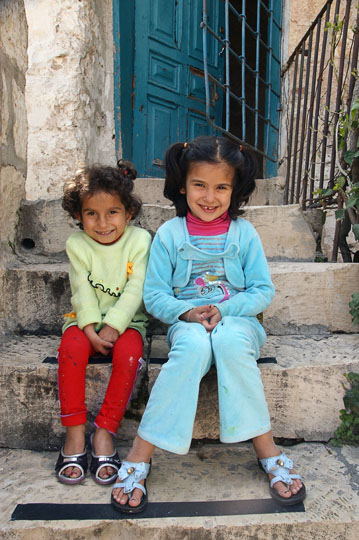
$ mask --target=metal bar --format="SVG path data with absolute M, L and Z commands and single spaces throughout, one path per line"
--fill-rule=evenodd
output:
M 245 62 L 244 60 L 246 51 L 245 50 L 245 26 L 246 4 L 246 0 L 242 0 L 242 12 L 244 16 L 242 19 L 241 52 L 242 58 L 243 58 L 241 68 L 241 97 L 243 98 L 242 107 L 242 134 L 244 141 L 246 138 L 246 109 L 244 105 L 246 93 L 245 92 Z
M 319 180 L 319 188 L 322 189 L 324 184 L 325 163 L 327 146 L 328 139 L 329 125 L 329 112 L 330 106 L 332 85 L 333 79 L 333 73 L 334 69 L 333 62 L 330 62 L 329 65 L 327 82 L 326 101 L 325 114 L 324 118 L 323 133 L 323 139 L 321 156 L 321 160 Z M 339 14 L 340 0 L 337 0 L 335 9 L 334 18 L 334 23 L 337 19 L 337 15 Z
M 296 112 L 295 134 L 294 147 L 294 162 L 292 174 L 291 193 L 290 203 L 293 204 L 294 200 L 295 186 L 295 182 L 297 163 L 297 151 L 298 145 L 299 129 L 301 113 L 302 88 L 302 84 L 304 67 L 304 44 L 301 52 L 300 71 L 298 91 L 297 105 Z M 296 198 L 296 203 L 300 202 Z
M 272 44 L 273 34 L 272 24 L 273 14 L 273 0 L 270 0 L 269 21 L 269 40 L 268 38 L 269 46 L 269 52 L 267 68 L 267 78 L 268 76 L 270 81 L 272 67 L 272 54 L 273 48 Z M 266 106 L 270 120 L 271 116 L 270 112 L 271 110 L 271 103 L 272 85 L 269 81 L 267 91 L 267 101 Z M 266 125 L 265 142 L 265 146 L 264 150 L 268 155 L 268 150 L 270 131 L 270 122 L 267 122 Z
M 357 78 L 354 73 L 357 68 L 359 48 L 359 10 L 357 10 L 357 16 L 356 20 L 355 29 L 353 30 L 354 34 L 354 41 L 352 55 L 351 69 L 350 72 L 351 73 L 348 93 L 347 104 L 347 111 L 349 114 L 352 103 L 352 100 L 355 83 Z
M 333 246 L 331 262 L 337 262 L 338 251 L 339 243 L 340 230 L 342 225 L 341 220 L 337 220 L 336 223 L 335 229 Z M 338 196 L 337 200 L 338 204 L 338 209 L 342 209 L 343 207 L 343 202 L 342 198 L 339 193 Z
M 320 65 L 318 79 L 318 83 L 316 93 L 316 106 L 314 116 L 313 138 L 312 153 L 312 162 L 310 178 L 310 193 L 312 194 L 314 190 L 314 183 L 316 164 L 316 156 L 318 135 L 319 117 L 319 113 L 321 102 L 321 97 L 322 79 L 324 70 L 326 50 L 328 38 L 328 33 L 325 29 L 329 21 L 331 9 L 331 4 L 327 4 L 326 18 L 324 24 L 323 40 L 322 47 Z
M 254 135 L 255 142 L 255 146 L 259 145 L 258 144 L 258 123 L 259 101 L 259 58 L 260 50 L 259 46 L 260 24 L 260 8 L 261 0 L 257 0 L 257 21 L 256 44 L 256 59 L 255 82 L 255 137 Z
M 208 18 L 207 11 L 207 0 L 203 0 L 203 16 L 202 27 L 203 35 L 202 33 L 203 41 L 203 48 L 204 70 L 205 91 L 206 99 L 206 115 L 208 121 L 210 118 L 210 102 L 209 85 L 208 70 L 207 47 L 207 26 L 208 28 L 207 22 Z
M 309 40 L 308 48 L 306 52 L 307 53 L 306 72 L 306 78 L 305 82 L 304 95 L 303 110 L 301 131 L 300 140 L 301 141 L 300 146 L 298 170 L 297 182 L 296 197 L 297 202 L 299 202 L 302 185 L 302 181 L 301 177 L 302 173 L 303 158 L 305 137 L 306 120 L 306 116 L 308 96 L 309 81 L 310 77 L 311 65 L 311 53 L 312 49 L 313 33 L 310 33 Z
M 248 111 L 255 113 L 256 109 L 247 104 L 244 99 L 239 97 L 235 94 L 229 89 L 229 92 L 230 96 L 242 105 L 244 103 L 245 106 Z M 265 122 L 269 122 L 271 127 L 277 131 L 279 131 L 279 127 L 272 123 L 270 119 L 270 118 L 263 116 L 258 110 L 258 117 Z M 209 73 L 208 74 L 208 78 L 212 81 L 218 86 L 225 90 L 226 86 L 216 79 Z
M 342 89 L 344 68 L 344 64 L 349 23 L 351 0 L 347 0 L 345 13 L 344 18 L 343 32 L 341 42 L 341 53 L 340 57 L 338 78 L 337 85 L 337 92 L 334 116 L 332 131 L 334 135 L 336 132 L 336 126 L 338 121 L 342 95 Z M 333 139 L 329 180 L 328 186 L 333 188 L 334 182 L 334 175 L 336 159 L 336 152 L 337 152 L 335 136 L 333 136 Z
M 293 80 L 292 89 L 292 97 L 293 95 L 292 103 L 290 119 L 290 124 L 288 141 L 287 152 L 287 163 L 286 180 L 284 194 L 284 204 L 288 204 L 289 200 L 289 185 L 291 169 L 292 153 L 293 131 L 294 117 L 295 103 L 294 94 L 296 87 L 297 76 L 298 66 L 298 54 L 295 59 Z
M 310 94 L 310 105 L 308 113 L 307 142 L 306 146 L 305 167 L 305 172 L 303 180 L 302 210 L 306 210 L 307 189 L 309 169 L 310 155 L 311 142 L 313 123 L 313 109 L 315 97 L 315 90 L 316 80 L 318 61 L 318 54 L 320 41 L 321 31 L 321 25 L 317 25 L 316 30 L 315 52 L 313 56 L 314 60 L 312 74 L 312 82 Z M 311 195 L 312 198 L 312 192 Z
M 228 3 L 229 5 L 229 0 L 225 0 L 225 68 L 226 86 L 226 90 L 225 94 L 226 100 L 226 131 L 229 131 L 230 125 L 230 96 L 229 92 L 230 84 L 229 56 L 229 8 Z

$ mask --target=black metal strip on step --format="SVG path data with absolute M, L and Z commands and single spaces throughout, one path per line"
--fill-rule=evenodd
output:
M 257 364 L 277 364 L 276 358 L 274 357 L 262 357 L 257 360 Z M 168 358 L 166 357 L 162 358 L 152 357 L 150 359 L 150 363 L 153 364 L 160 364 L 162 365 L 167 362 Z
M 52 520 L 100 520 L 107 519 L 111 520 L 177 517 L 197 517 L 248 515 L 253 514 L 275 514 L 289 512 L 305 512 L 305 508 L 303 503 L 287 507 L 281 506 L 272 499 L 253 499 L 249 500 L 210 501 L 190 502 L 159 502 L 149 503 L 145 509 L 140 514 L 125 514 L 117 511 L 109 504 L 62 504 L 40 503 L 18 504 L 11 516 L 11 520 L 47 521 Z
M 111 358 L 104 356 L 94 356 L 89 358 L 89 364 L 104 364 L 111 363 Z M 276 364 L 277 362 L 275 357 L 262 357 L 257 360 L 257 364 Z M 150 364 L 160 364 L 162 365 L 167 362 L 168 358 L 160 358 L 154 357 L 150 359 Z M 57 364 L 57 357 L 46 357 L 42 363 Z

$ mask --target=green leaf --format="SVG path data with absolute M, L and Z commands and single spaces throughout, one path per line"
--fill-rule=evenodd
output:
M 348 208 L 352 208 L 356 206 L 359 208 L 359 196 L 355 194 L 352 194 L 348 199 L 346 203 L 346 207 Z
M 336 220 L 339 220 L 344 219 L 345 213 L 345 209 L 340 209 L 336 210 L 335 214 Z
M 343 156 L 344 160 L 347 164 L 351 165 L 354 159 L 354 158 L 359 156 L 359 151 L 357 151 L 349 150 L 345 152 Z
M 356 240 L 359 241 L 359 224 L 354 224 L 353 226 L 352 224 L 352 229 Z
M 337 185 L 341 188 L 343 188 L 345 186 L 346 180 L 343 176 L 342 176 L 338 177 L 338 178 L 336 182 L 336 186 Z

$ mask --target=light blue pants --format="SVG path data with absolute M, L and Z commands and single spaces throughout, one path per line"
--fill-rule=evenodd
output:
M 220 438 L 222 442 L 232 443 L 247 440 L 270 431 L 270 419 L 263 388 L 260 371 L 256 363 L 259 356 L 259 348 L 264 344 L 266 337 L 263 328 L 255 317 L 224 317 L 210 334 L 202 325 L 195 323 L 178 322 L 171 326 L 168 333 L 168 340 L 170 347 L 169 359 L 163 366 L 153 388 L 138 431 L 140 437 L 158 447 L 179 454 L 186 454 L 190 447 L 197 406 L 200 382 L 203 377 L 209 370 L 212 363 L 216 364 L 218 385 L 220 426 Z

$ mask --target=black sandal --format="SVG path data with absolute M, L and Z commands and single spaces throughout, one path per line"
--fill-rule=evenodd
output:
M 91 455 L 91 461 L 90 470 L 93 480 L 97 483 L 101 485 L 108 485 L 114 483 L 116 479 L 119 469 L 121 465 L 121 461 L 116 450 L 110 455 L 95 455 L 93 447 L 93 434 L 91 437 L 91 448 L 92 446 Z M 104 479 L 99 476 L 100 471 L 105 467 L 111 466 L 116 472 L 109 477 Z
M 72 485 L 82 483 L 85 477 L 88 467 L 87 453 L 86 448 L 82 454 L 65 455 L 63 451 L 63 448 L 61 448 L 55 467 L 56 475 L 57 479 L 62 483 Z M 64 475 L 63 472 L 69 467 L 76 467 L 80 470 L 81 474 L 79 477 L 73 478 Z
M 270 493 L 273 499 L 283 506 L 290 506 L 301 503 L 306 498 L 306 489 L 304 484 L 302 481 L 302 488 L 296 493 L 287 498 L 280 495 L 273 485 L 280 481 L 288 486 L 292 484 L 294 479 L 303 479 L 299 474 L 290 473 L 290 470 L 293 469 L 293 462 L 287 457 L 285 453 L 280 454 L 282 455 L 258 460 L 259 467 L 268 475 L 269 474 L 275 475 L 270 481 L 268 476 Z
M 119 488 L 123 488 L 125 494 L 129 494 L 129 501 L 125 504 L 121 504 L 115 500 L 112 492 L 111 497 L 111 503 L 115 510 L 125 513 L 138 513 L 144 510 L 148 502 L 148 496 L 146 484 L 146 480 L 150 472 L 152 462 L 148 463 L 143 462 L 137 463 L 123 461 L 121 468 L 118 473 L 118 478 L 120 482 L 117 482 L 112 489 Z M 131 497 L 132 493 L 135 488 L 142 490 L 142 496 L 139 505 L 135 506 L 131 506 L 128 504 Z M 140 480 L 144 480 L 144 485 L 139 484 Z

